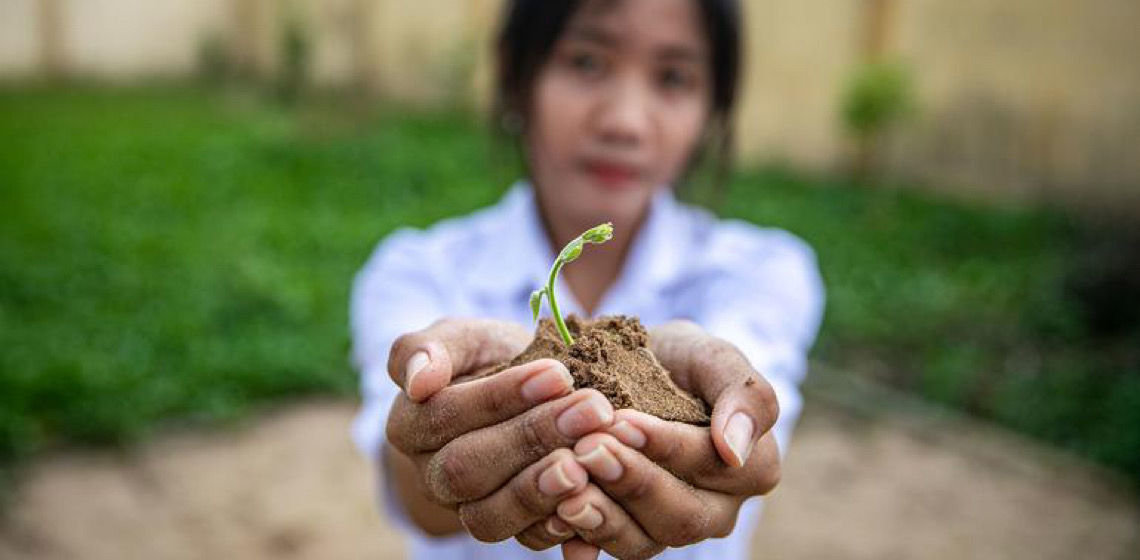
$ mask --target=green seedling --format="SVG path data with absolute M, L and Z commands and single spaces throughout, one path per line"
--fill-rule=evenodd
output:
M 556 326 L 563 340 L 567 346 L 571 346 L 574 342 L 559 311 L 554 291 L 554 284 L 558 273 L 564 265 L 576 259 L 581 255 L 584 245 L 588 243 L 601 244 L 611 239 L 613 232 L 612 224 L 608 222 L 589 229 L 566 245 L 559 254 L 550 271 L 547 285 L 532 293 L 530 299 L 530 305 L 534 319 L 537 322 L 541 307 L 543 295 L 547 297 Z

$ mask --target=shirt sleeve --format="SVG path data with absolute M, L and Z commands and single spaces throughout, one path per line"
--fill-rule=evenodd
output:
M 822 317 L 824 302 L 824 289 L 814 252 L 805 242 L 786 232 L 760 229 L 748 224 L 729 222 L 721 224 L 711 247 L 710 259 L 714 269 L 705 292 L 704 304 L 697 318 L 707 331 L 736 345 L 755 368 L 773 387 L 780 405 L 780 416 L 773 430 L 782 454 L 786 452 L 794 426 L 803 405 L 799 389 L 807 368 L 807 354 L 815 340 Z
M 400 229 L 382 241 L 354 279 L 350 300 L 350 321 L 352 340 L 352 360 L 361 376 L 362 405 L 353 423 L 352 434 L 356 446 L 369 461 L 384 464 L 380 457 L 385 437 L 385 426 L 390 408 L 400 390 L 391 380 L 387 370 L 389 350 L 395 339 L 402 334 L 424 328 L 445 314 L 446 302 L 430 267 L 432 259 L 423 246 L 421 232 Z M 389 518 L 406 530 L 415 531 L 390 487 L 390 477 L 385 476 L 380 498 Z

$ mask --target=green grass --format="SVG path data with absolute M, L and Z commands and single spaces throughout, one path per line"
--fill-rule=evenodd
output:
M 178 88 L 74 89 L 24 87 L 0 90 L 0 465 L 12 465 L 36 451 L 61 443 L 115 444 L 135 440 L 164 425 L 223 421 L 294 395 L 354 393 L 356 380 L 349 365 L 346 304 L 351 276 L 380 237 L 400 224 L 421 226 L 492 203 L 510 179 L 475 120 L 465 115 L 345 110 L 334 100 L 285 111 L 247 95 Z M 744 171 L 735 178 L 726 205 L 728 215 L 792 229 L 817 247 L 829 287 L 829 311 L 815 357 L 1032 434 L 1140 477 L 1140 368 L 1129 344 L 1090 337 L 1065 293 L 1077 240 L 1072 224 L 1048 212 L 967 206 L 893 189 L 863 189 L 774 169 Z
M 795 231 L 816 248 L 829 292 L 827 315 L 815 356 L 843 369 L 865 375 L 945 405 L 995 421 L 1119 469 L 1140 482 L 1140 330 L 1095 336 L 1084 318 L 1088 311 L 1072 289 L 1073 279 L 1089 277 L 1090 231 L 1076 220 L 1046 209 L 988 207 L 944 200 L 897 188 L 867 188 L 835 181 L 809 180 L 788 172 L 769 170 L 737 178 L 726 214 Z M 1121 295 L 1117 305 L 1135 305 L 1137 294 Z
M 324 108 L 289 114 L 235 98 L 184 91 L 36 90 L 0 92 L 0 349 L 0 460 L 8 461 L 58 441 L 119 442 L 145 434 L 164 419 L 211 420 L 236 417 L 250 406 L 301 393 L 351 394 L 356 384 L 348 362 L 346 302 L 350 279 L 380 236 L 400 224 L 424 225 L 493 201 L 499 188 L 492 185 L 483 139 L 453 117 L 378 118 L 362 128 Z

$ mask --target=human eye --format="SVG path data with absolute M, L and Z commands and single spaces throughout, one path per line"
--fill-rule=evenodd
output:
M 605 58 L 598 53 L 585 49 L 577 49 L 569 52 L 566 56 L 566 60 L 567 64 L 571 70 L 580 75 L 586 77 L 597 77 L 603 74 L 606 69 L 606 63 Z
M 677 66 L 668 66 L 663 68 L 659 71 L 657 80 L 660 86 L 665 90 L 671 92 L 682 92 L 694 90 L 697 84 L 697 79 L 693 71 Z

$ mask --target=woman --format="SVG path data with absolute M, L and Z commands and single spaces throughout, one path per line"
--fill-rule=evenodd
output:
M 618 558 L 744 558 L 758 504 L 748 498 L 766 493 L 778 482 L 780 458 L 799 410 L 798 384 L 822 313 L 822 287 L 811 249 L 788 233 L 722 220 L 673 200 L 672 189 L 703 152 L 726 157 L 740 52 L 738 4 L 729 0 L 514 0 L 507 3 L 500 35 L 497 115 L 518 140 L 529 173 L 496 206 L 419 231 L 401 230 L 384 239 L 355 281 L 352 304 L 354 358 L 362 373 L 365 403 L 353 429 L 359 446 L 383 470 L 389 514 L 411 533 L 415 558 L 530 557 L 530 549 L 571 558 L 594 558 L 600 549 Z M 712 425 L 704 428 L 664 421 L 632 410 L 615 410 L 596 390 L 575 390 L 563 364 L 543 359 L 465 384 L 451 381 L 515 356 L 531 338 L 528 295 L 541 284 L 558 248 L 588 228 L 605 221 L 614 223 L 614 240 L 588 250 L 565 270 L 557 293 L 566 313 L 637 315 L 651 330 L 654 351 L 679 384 L 713 405 Z

